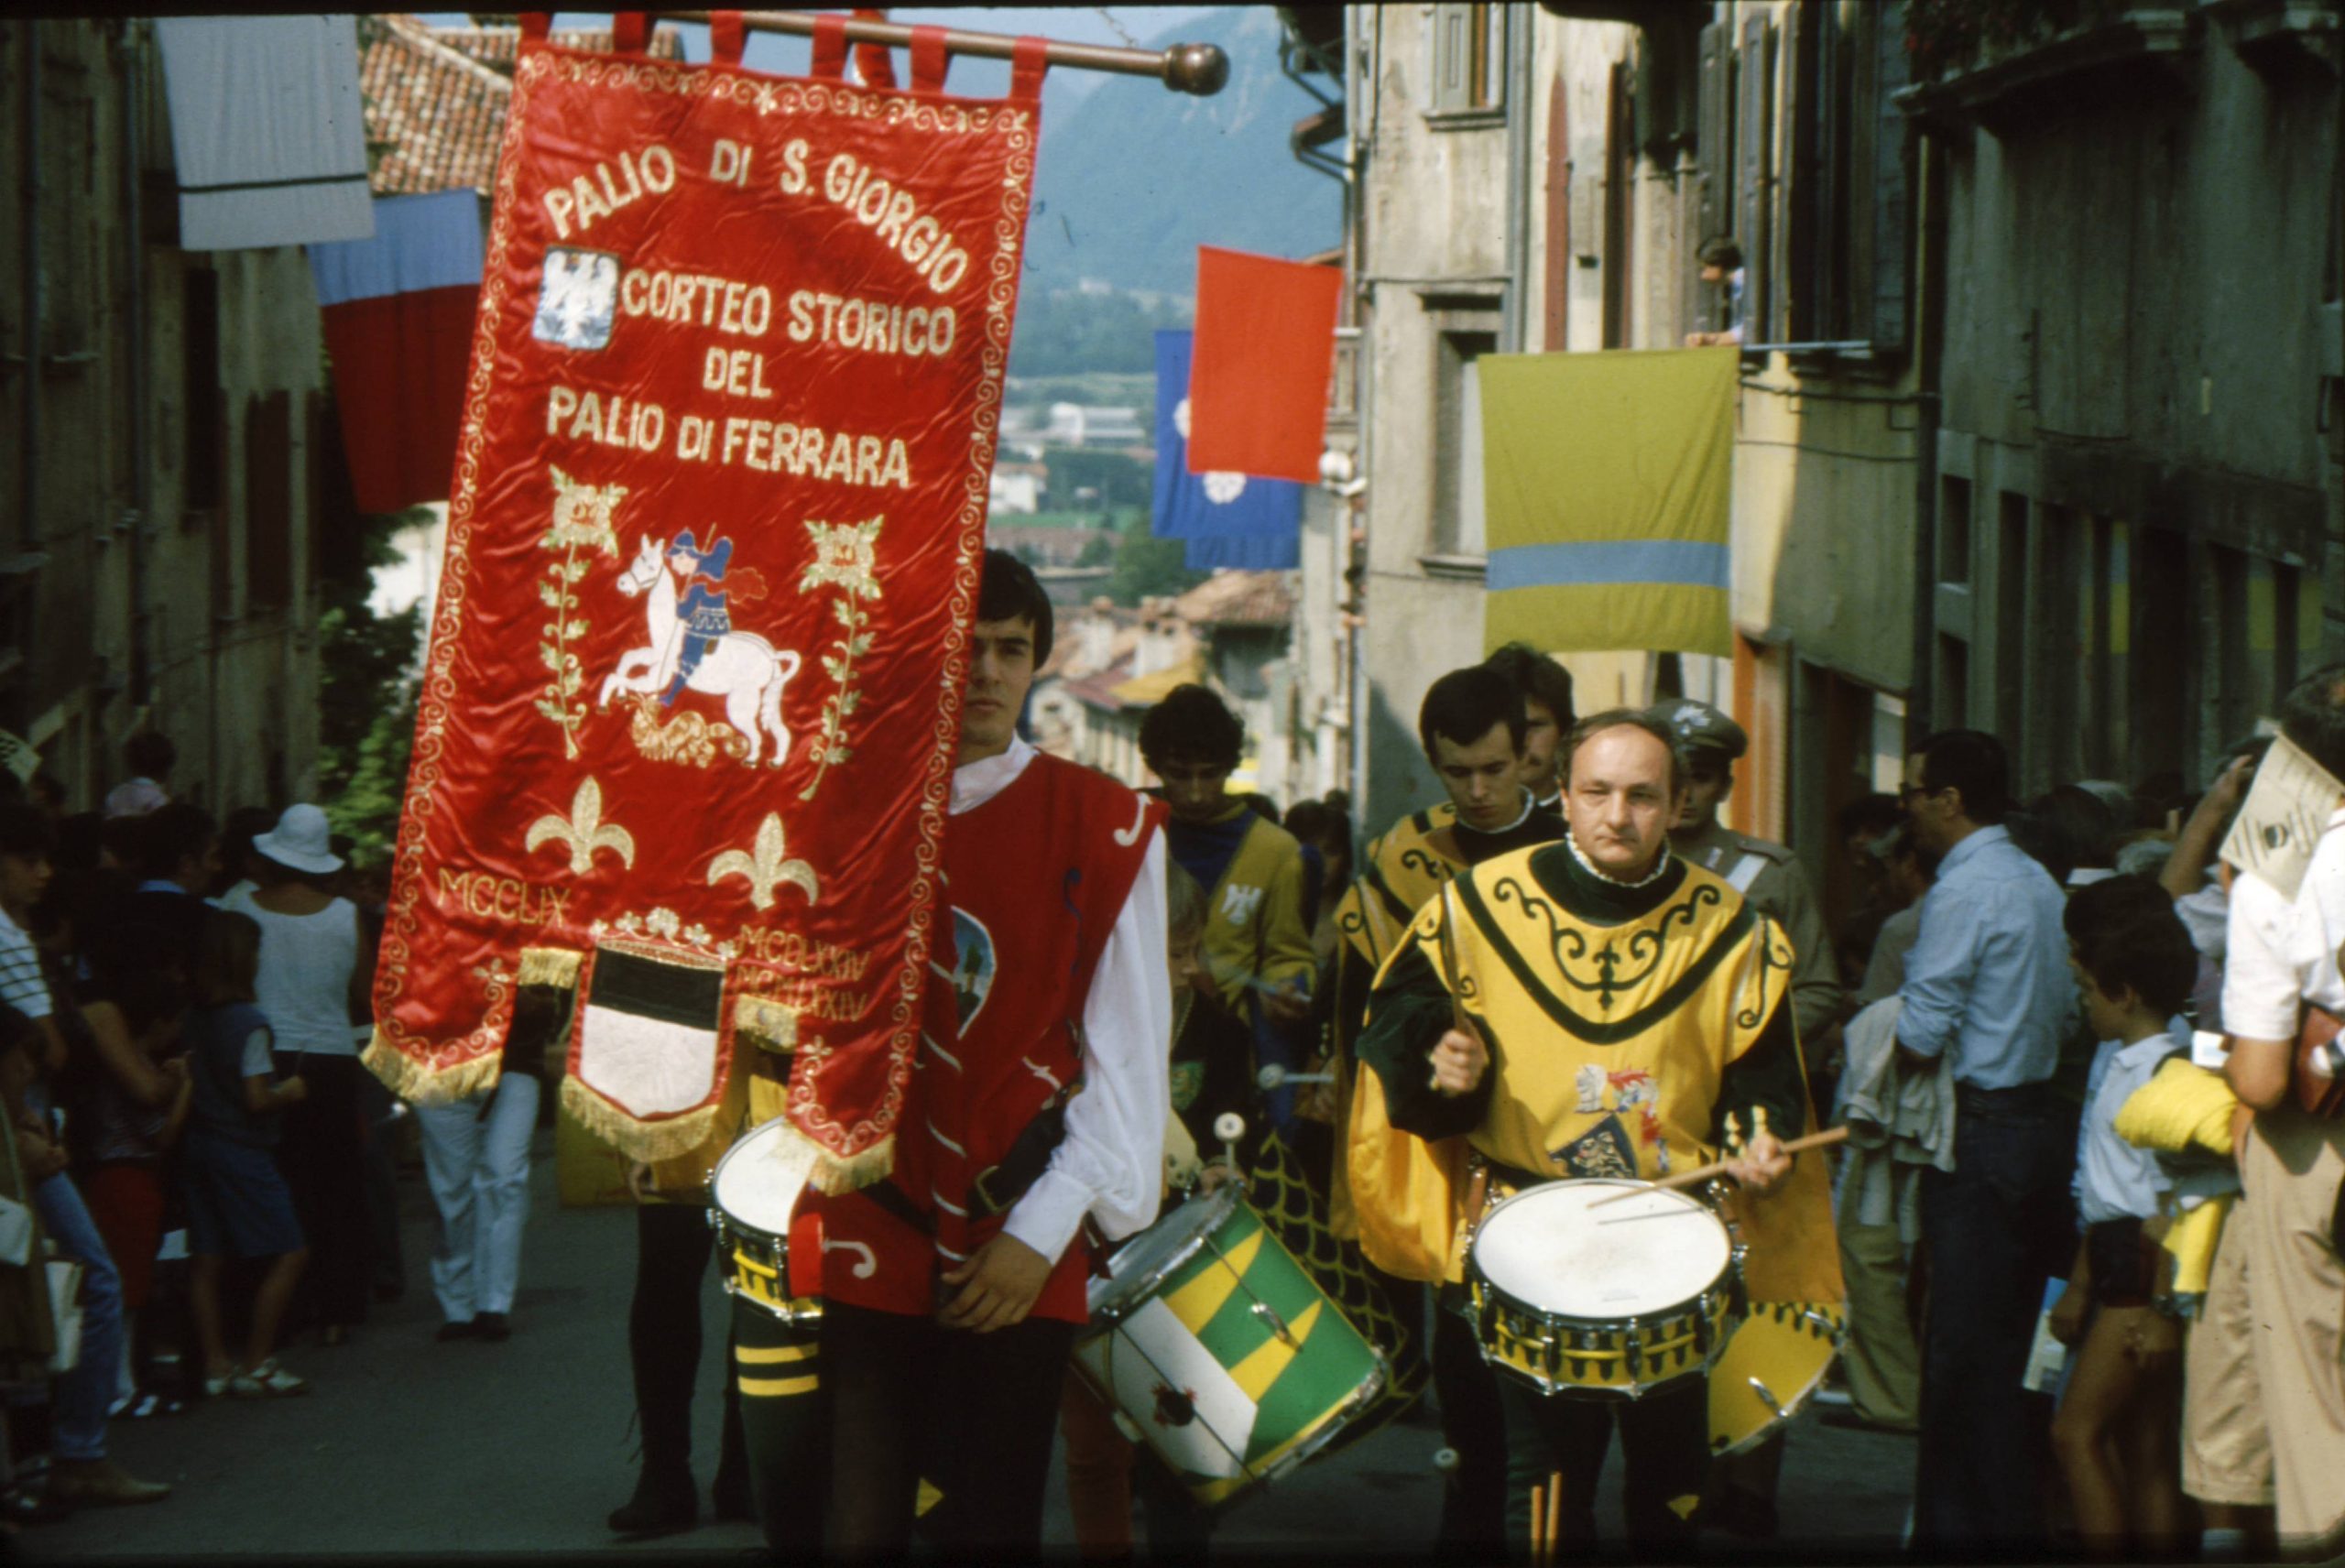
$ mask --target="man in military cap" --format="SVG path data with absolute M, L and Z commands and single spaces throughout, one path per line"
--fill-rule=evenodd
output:
M 1710 704 L 1688 699 L 1668 699 L 1652 708 L 1649 714 L 1676 735 L 1685 757 L 1688 782 L 1684 804 L 1670 834 L 1673 850 L 1682 858 L 1727 880 L 1783 928 L 1794 948 L 1793 998 L 1795 1027 L 1811 1060 L 1817 1060 L 1815 1046 L 1838 1018 L 1843 993 L 1829 937 L 1805 873 L 1788 847 L 1729 830 L 1718 820 L 1718 809 L 1732 789 L 1732 764 L 1748 750 L 1748 735 L 1738 723 Z
M 1791 1003 L 1797 1035 L 1811 1063 L 1826 1060 L 1817 1042 L 1838 1022 L 1843 993 L 1830 938 L 1805 874 L 1788 847 L 1731 831 L 1718 821 L 1718 809 L 1732 788 L 1732 764 L 1748 750 L 1748 735 L 1738 723 L 1710 704 L 1688 699 L 1669 699 L 1650 708 L 1648 715 L 1674 733 L 1685 756 L 1687 784 L 1670 838 L 1676 855 L 1727 880 L 1782 927 L 1793 945 Z M 1783 1451 L 1780 1428 L 1771 1439 L 1722 1463 L 1716 1479 L 1719 1492 L 1709 1516 L 1732 1533 L 1765 1538 L 1775 1534 L 1775 1497 Z

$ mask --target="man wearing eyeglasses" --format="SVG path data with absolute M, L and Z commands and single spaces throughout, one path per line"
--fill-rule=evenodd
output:
M 1897 1040 L 1909 1067 L 1928 1072 L 1948 1058 L 1956 1096 L 1954 1170 L 1923 1171 L 1922 1222 L 1932 1281 L 1924 1345 L 1914 1527 L 1917 1548 L 2042 1548 L 2042 1412 L 2031 1412 L 2021 1382 L 2045 1283 L 2067 1238 L 2065 1214 L 2074 1127 L 2049 1088 L 2077 1003 L 2062 922 L 2064 898 L 2049 873 L 2012 842 L 2001 823 L 2009 807 L 2008 762 L 2001 742 L 1980 731 L 1957 730 L 1932 735 L 1909 760 L 1903 799 L 1915 845 L 1940 859 L 1936 881 L 1922 903 L 1920 933 L 1906 961 Z

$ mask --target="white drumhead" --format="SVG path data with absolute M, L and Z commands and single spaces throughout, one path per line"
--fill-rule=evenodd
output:
M 1731 1244 L 1724 1225 L 1699 1203 L 1674 1192 L 1640 1188 L 1637 1183 L 1593 1179 L 1560 1181 L 1527 1190 L 1505 1201 L 1486 1217 L 1473 1243 L 1472 1262 L 1484 1279 L 1520 1302 L 1559 1316 L 1604 1321 L 1663 1312 L 1689 1301 L 1717 1282 L 1730 1262 Z M 1591 1203 L 1632 1190 L 1639 1194 L 1595 1210 Z
M 711 1184 L 715 1203 L 726 1217 L 775 1236 L 786 1236 L 796 1203 L 810 1174 L 817 1149 L 812 1141 L 789 1127 L 785 1118 L 776 1118 L 746 1134 L 721 1158 Z

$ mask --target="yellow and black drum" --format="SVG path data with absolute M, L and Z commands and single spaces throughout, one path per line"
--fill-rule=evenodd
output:
M 812 1168 L 815 1146 L 802 1137 L 787 1137 L 787 1121 L 779 1117 L 744 1135 L 718 1161 L 710 1183 L 712 1196 L 711 1221 L 717 1233 L 717 1250 L 726 1291 L 791 1324 L 810 1325 L 820 1322 L 822 1308 L 820 1298 L 791 1298 L 787 1285 L 787 1240 L 791 1219 Z
M 1478 1228 L 1469 1252 L 1468 1284 L 1483 1355 L 1491 1366 L 1548 1394 L 1633 1399 L 1687 1377 L 1702 1376 L 1727 1342 L 1736 1279 L 1736 1253 L 1727 1227 L 1707 1206 L 1680 1193 L 1620 1179 L 1575 1179 L 1552 1181 L 1522 1191 L 1492 1208 Z M 1626 1192 L 1636 1195 L 1595 1210 L 1596 1202 Z
M 1718 1454 L 1738 1453 L 1753 1445 L 1803 1408 L 1820 1387 L 1845 1334 L 1846 1312 L 1839 1302 L 1754 1302 L 1732 1333 L 1712 1370 L 1709 1391 L 1711 1449 Z

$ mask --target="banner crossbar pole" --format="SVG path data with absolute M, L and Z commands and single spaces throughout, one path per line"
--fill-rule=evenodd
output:
M 1218 46 L 1202 43 L 1177 44 L 1161 51 L 1045 39 L 1047 62 L 1054 67 L 1097 71 L 1157 79 L 1171 90 L 1205 97 L 1217 93 L 1228 79 L 1228 58 Z M 980 58 L 1011 60 L 1018 39 L 1012 35 L 945 29 L 943 38 L 949 52 Z M 747 30 L 805 37 L 813 33 L 818 13 L 795 11 L 753 11 L 741 13 Z M 907 24 L 849 17 L 845 20 L 845 38 L 851 42 L 909 46 L 914 28 Z M 657 19 L 707 24 L 711 12 L 677 10 L 650 13 Z

